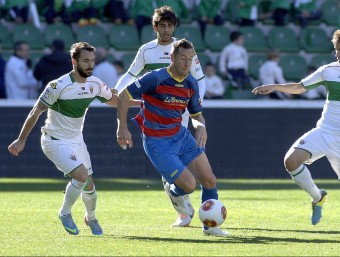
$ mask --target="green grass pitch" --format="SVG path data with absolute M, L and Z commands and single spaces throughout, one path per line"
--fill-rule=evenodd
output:
M 104 235 L 100 237 L 93 236 L 83 222 L 84 208 L 80 198 L 73 207 L 73 217 L 80 230 L 79 236 L 71 236 L 64 231 L 56 214 L 61 204 L 67 179 L 12 179 L 0 178 L 0 204 L 1 208 L 0 235 L 0 256 L 340 256 L 340 183 L 335 180 L 316 180 L 319 186 L 327 190 L 329 197 L 324 209 L 324 216 L 319 224 L 313 227 L 310 222 L 310 200 L 307 194 L 290 180 L 219 180 L 219 198 L 226 206 L 228 212 L 227 221 L 221 226 L 233 234 L 227 238 L 203 237 L 197 213 L 190 228 L 169 228 L 177 217 L 161 187 L 161 180 L 97 179 L 96 184 L 98 193 L 97 216 L 104 230 Z M 200 204 L 200 192 L 198 188 L 192 195 L 192 201 L 197 211 Z

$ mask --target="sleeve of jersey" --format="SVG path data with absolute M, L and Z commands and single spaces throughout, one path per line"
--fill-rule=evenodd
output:
M 51 81 L 53 82 L 48 83 L 44 90 L 41 94 L 39 98 L 40 102 L 41 101 L 49 107 L 50 107 L 58 100 L 60 93 L 61 87 L 57 82 Z
M 145 62 L 143 56 L 143 52 L 142 46 L 137 53 L 134 60 L 127 71 L 119 80 L 114 88 L 117 90 L 119 94 L 129 85 L 133 82 L 142 71 L 143 70 L 145 66 Z
M 108 101 L 112 98 L 112 92 L 104 82 L 101 82 L 100 85 L 101 88 L 99 93 L 96 98 L 101 102 L 104 103 Z
M 202 80 L 204 78 L 204 74 L 199 60 L 197 54 L 193 58 L 190 72 L 193 77 L 198 81 Z
M 321 85 L 323 85 L 324 81 L 322 74 L 324 69 L 324 66 L 319 67 L 316 71 L 305 78 L 301 80 L 302 85 L 304 86 L 306 90 L 310 90 L 317 87 Z
M 126 88 L 126 91 L 131 99 L 141 99 L 143 94 L 149 92 L 153 89 L 157 87 L 157 84 L 158 80 L 156 75 L 154 71 L 152 71 L 145 74 L 140 78 Z
M 192 97 L 191 97 L 189 101 L 188 106 L 187 108 L 190 114 L 190 116 L 195 116 L 201 113 L 202 113 L 202 102 L 200 97 L 199 92 L 197 81 L 194 81 L 193 84 L 193 89 L 194 93 Z

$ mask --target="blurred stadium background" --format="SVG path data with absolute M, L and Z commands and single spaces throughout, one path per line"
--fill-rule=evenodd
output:
M 320 115 L 324 100 L 277 100 L 256 100 L 249 90 L 226 91 L 225 100 L 213 100 L 205 102 L 205 116 L 207 120 L 209 137 L 207 152 L 217 177 L 234 178 L 289 178 L 283 167 L 283 157 L 289 146 L 303 133 L 313 127 Z M 235 0 L 226 0 L 222 12 L 225 21 L 222 26 L 208 25 L 205 36 L 201 35 L 195 13 L 188 19 L 183 19 L 175 33 L 175 37 L 185 37 L 193 41 L 202 65 L 211 60 L 216 66 L 220 52 L 229 41 L 229 32 L 239 29 L 245 34 L 245 46 L 249 54 L 249 74 L 255 82 L 258 78 L 258 68 L 265 61 L 267 48 L 278 48 L 281 52 L 281 63 L 286 81 L 298 81 L 307 74 L 308 66 L 318 66 L 335 60 L 330 38 L 339 25 L 339 8 L 337 0 L 319 0 L 318 3 L 323 14 L 319 20 L 311 21 L 308 27 L 302 28 L 294 21 L 288 20 L 284 27 L 274 26 L 271 18 L 258 19 L 255 26 L 239 27 L 236 23 Z M 79 27 L 77 25 L 67 26 L 62 23 L 47 25 L 40 16 L 41 30 L 31 23 L 18 25 L 5 19 L 1 19 L 0 30 L 3 50 L 2 55 L 6 60 L 12 52 L 13 41 L 26 40 L 31 48 L 31 57 L 34 65 L 45 53 L 53 39 L 58 38 L 63 39 L 67 47 L 78 41 L 86 41 L 96 46 L 101 46 L 109 50 L 109 60 L 122 60 L 127 70 L 140 45 L 155 37 L 151 25 L 143 27 L 140 39 L 135 27 L 128 25 L 113 25 L 108 16 L 102 18 L 98 24 Z M 138 132 L 134 127 L 135 149 L 123 152 L 115 146 L 116 111 L 106 108 L 101 108 L 94 104 L 87 117 L 84 131 L 85 139 L 92 157 L 95 174 L 100 177 L 138 177 L 157 178 L 158 175 L 144 154 Z M 40 120 L 29 139 L 26 149 L 19 158 L 11 157 L 7 151 L 7 146 L 18 134 L 22 124 L 32 105 L 33 101 L 12 101 L 0 100 L 0 177 L 56 177 L 60 175 L 56 169 L 46 158 L 41 151 L 39 142 L 40 128 L 44 119 Z M 316 178 L 334 178 L 330 166 L 324 159 L 316 163 L 312 169 L 319 171 L 315 173 Z M 259 12 L 264 12 L 269 1 L 259 0 Z M 132 108 L 131 116 L 137 111 Z M 34 1 L 39 5 L 41 1 Z

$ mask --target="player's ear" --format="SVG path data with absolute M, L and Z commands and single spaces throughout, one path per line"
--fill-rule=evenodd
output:
M 72 60 L 72 65 L 76 65 L 77 63 L 76 59 L 72 59 L 74 58 L 70 59 Z

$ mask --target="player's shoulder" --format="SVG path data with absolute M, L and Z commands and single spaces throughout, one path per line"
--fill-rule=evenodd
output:
M 68 73 L 61 76 L 60 77 L 49 82 L 48 85 L 49 86 L 54 89 L 58 89 L 61 90 L 69 85 L 74 83 L 74 81 L 72 81 L 72 78 L 71 73 Z
M 336 60 L 335 62 L 333 62 L 320 66 L 318 69 L 320 72 L 329 71 L 339 72 L 340 65 L 339 64 Z
M 158 40 L 156 39 L 153 40 L 148 42 L 142 45 L 139 49 L 139 51 L 142 51 L 143 52 L 147 50 L 156 48 L 158 45 Z
M 99 85 L 103 85 L 104 83 L 101 79 L 93 75 L 89 77 L 88 76 L 87 82 L 91 83 L 95 83 Z

